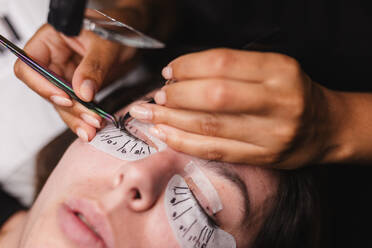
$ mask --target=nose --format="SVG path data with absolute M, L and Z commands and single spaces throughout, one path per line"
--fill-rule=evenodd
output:
M 125 204 L 130 210 L 138 212 L 145 211 L 151 208 L 159 198 L 172 175 L 176 173 L 177 167 L 176 162 L 174 157 L 168 153 L 161 152 L 153 155 L 142 160 L 135 162 L 120 169 L 113 181 L 113 190 L 118 193 L 114 194 L 113 193 L 111 198 L 117 198 L 115 199 L 106 199 L 106 205 L 108 201 L 116 205 L 120 205 Z

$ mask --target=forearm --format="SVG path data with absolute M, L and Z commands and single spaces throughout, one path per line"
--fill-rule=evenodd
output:
M 331 143 L 329 147 L 329 151 L 325 157 L 323 162 L 328 163 L 350 163 L 367 164 L 372 163 L 372 93 L 349 93 L 326 90 L 325 94 L 328 100 L 329 121 L 331 135 L 330 139 Z

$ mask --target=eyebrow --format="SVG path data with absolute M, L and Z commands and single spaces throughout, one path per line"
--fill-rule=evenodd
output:
M 238 188 L 244 201 L 244 207 L 243 211 L 244 211 L 243 223 L 246 223 L 250 215 L 251 209 L 250 199 L 246 185 L 240 176 L 234 171 L 230 168 L 230 166 L 225 163 L 217 163 L 213 161 L 209 161 L 204 165 L 206 166 L 213 169 L 217 174 L 230 181 L 234 186 Z

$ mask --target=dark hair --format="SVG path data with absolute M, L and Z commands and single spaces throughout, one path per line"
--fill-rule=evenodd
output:
M 315 168 L 306 168 L 293 171 L 279 171 L 279 185 L 277 194 L 271 211 L 265 220 L 255 240 L 253 247 L 256 248 L 268 247 L 273 248 L 314 248 L 321 247 L 321 229 L 322 225 L 321 220 L 321 213 L 319 191 L 319 187 L 316 183 L 314 172 Z
M 280 171 L 278 192 L 273 202 L 271 210 L 267 216 L 255 240 L 253 247 L 258 248 L 288 248 L 297 247 L 306 248 L 319 247 L 320 222 L 319 201 L 318 192 L 315 186 L 311 167 L 306 169 L 291 171 Z M 38 154 L 36 165 L 37 188 L 36 192 L 39 193 L 45 182 L 67 148 L 77 136 L 70 130 L 66 130 L 43 148 Z M 119 89 L 108 98 L 101 103 L 108 111 L 113 112 L 130 103 L 134 100 L 143 95 L 152 89 L 156 88 L 157 84 L 145 84 L 140 87 L 138 85 Z M 159 82 L 159 79 L 153 79 L 153 82 Z

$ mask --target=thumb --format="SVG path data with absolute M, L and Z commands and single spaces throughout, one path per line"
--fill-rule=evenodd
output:
M 95 94 L 100 88 L 110 68 L 111 68 L 117 57 L 118 51 L 118 47 L 112 44 L 106 45 L 102 45 L 106 42 L 95 42 L 95 44 L 92 44 L 88 49 L 82 60 L 76 69 L 73 76 L 72 82 L 73 88 L 77 96 L 83 100 L 88 102 L 93 100 Z

